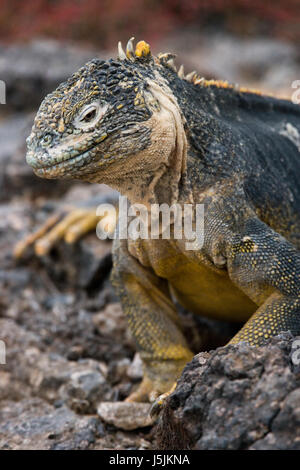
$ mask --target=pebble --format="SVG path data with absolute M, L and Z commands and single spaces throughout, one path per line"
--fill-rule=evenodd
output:
M 98 407 L 97 412 L 101 419 L 107 423 L 112 424 L 116 427 L 125 430 L 134 430 L 140 428 L 151 426 L 154 423 L 155 419 L 151 418 L 149 414 L 151 404 L 145 403 L 116 402 L 102 402 Z

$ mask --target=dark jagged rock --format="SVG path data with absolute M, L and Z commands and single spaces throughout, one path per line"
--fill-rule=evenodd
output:
M 186 366 L 175 391 L 169 398 L 158 425 L 158 447 L 166 449 L 185 449 L 190 448 L 202 450 L 215 449 L 300 449 L 300 373 L 291 360 L 291 349 L 295 339 L 288 333 L 284 333 L 271 340 L 267 346 L 256 348 L 243 344 L 220 348 L 209 353 L 200 353 Z

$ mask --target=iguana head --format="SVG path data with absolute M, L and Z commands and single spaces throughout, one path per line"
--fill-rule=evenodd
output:
M 149 46 L 143 41 L 139 42 L 134 51 L 132 38 L 127 44 L 126 55 L 119 42 L 119 59 L 101 60 L 96 58 L 88 63 L 44 99 L 36 116 L 31 134 L 27 140 L 28 149 L 27 162 L 38 176 L 46 178 L 80 179 L 106 183 L 120 190 L 124 180 L 130 180 L 133 184 L 142 176 L 147 178 L 146 184 L 150 185 L 152 180 L 164 168 L 171 166 L 181 169 L 182 163 L 180 156 L 179 166 L 170 160 L 178 146 L 183 147 L 184 143 L 178 144 L 178 133 L 184 134 L 183 127 L 184 120 L 178 104 L 164 77 L 164 73 L 173 74 L 175 79 L 180 81 L 172 62 L 172 56 L 168 54 L 152 57 Z

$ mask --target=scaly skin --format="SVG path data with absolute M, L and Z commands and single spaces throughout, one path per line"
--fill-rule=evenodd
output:
M 230 343 L 244 341 L 252 345 L 261 345 L 284 329 L 298 335 L 300 331 L 300 253 L 300 190 L 299 185 L 300 163 L 300 108 L 288 101 L 265 96 L 219 82 L 201 80 L 194 74 L 183 78 L 182 70 L 177 74 L 171 55 L 165 54 L 153 58 L 147 43 L 139 42 L 134 53 L 129 40 L 126 56 L 120 48 L 120 59 L 104 61 L 95 58 L 44 99 L 37 114 L 28 145 L 27 160 L 39 177 L 77 179 L 108 184 L 128 197 L 131 203 L 140 202 L 149 207 L 151 203 L 203 203 L 205 207 L 205 234 L 203 248 L 196 250 L 186 250 L 185 240 L 115 240 L 113 253 L 114 265 L 112 277 L 144 364 L 144 381 L 129 400 L 154 400 L 158 395 L 171 389 L 192 354 L 181 331 L 180 324 L 170 289 L 179 302 L 193 312 L 210 317 L 245 322 L 244 326 Z

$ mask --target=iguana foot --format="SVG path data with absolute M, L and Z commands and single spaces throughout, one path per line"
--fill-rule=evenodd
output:
M 174 382 L 173 386 L 170 389 L 170 390 L 161 395 L 155 400 L 150 409 L 150 416 L 153 417 L 158 417 L 164 406 L 166 402 L 166 400 L 173 392 L 176 388 L 177 384 L 177 382 Z
M 182 360 L 155 362 L 150 367 L 149 364 L 145 367 L 144 377 L 138 388 L 127 397 L 125 401 L 134 402 L 144 402 L 157 403 L 157 408 L 176 387 L 177 381 L 181 374 L 183 369 L 188 361 L 192 359 L 194 353 L 190 352 L 187 352 L 186 359 Z
M 154 404 L 170 394 L 174 390 L 176 386 L 176 382 L 171 383 L 161 382 L 155 382 L 151 381 L 148 377 L 144 377 L 137 390 L 133 392 L 127 397 L 125 401 L 130 402 L 149 402 Z M 169 391 L 162 392 L 167 389 Z
M 72 210 L 66 215 L 62 212 L 51 217 L 46 221 L 44 225 L 35 232 L 23 240 L 19 241 L 15 247 L 14 252 L 14 256 L 18 259 L 22 257 L 27 249 L 32 245 L 37 256 L 43 256 L 49 253 L 52 247 L 56 245 L 62 238 L 66 243 L 70 244 L 74 243 L 96 227 L 101 218 L 96 215 L 96 208 L 78 208 Z M 115 227 L 109 227 L 109 232 L 114 231 Z

